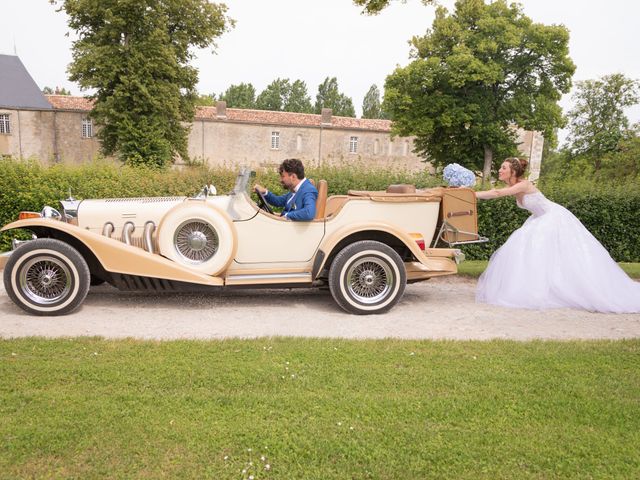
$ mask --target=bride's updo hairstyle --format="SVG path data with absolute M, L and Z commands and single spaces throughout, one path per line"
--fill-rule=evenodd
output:
M 509 157 L 504 160 L 509 163 L 512 171 L 513 171 L 518 179 L 524 176 L 524 174 L 528 165 L 528 160 L 515 157 Z

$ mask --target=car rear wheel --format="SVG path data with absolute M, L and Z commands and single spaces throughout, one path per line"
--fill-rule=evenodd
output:
M 82 255 L 70 245 L 56 239 L 37 239 L 21 244 L 11 255 L 4 270 L 4 284 L 9 297 L 21 308 L 29 313 L 37 315 L 62 315 L 70 313 L 80 306 L 87 294 L 90 282 L 90 271 Z
M 367 240 L 356 242 L 347 246 L 337 254 L 330 268 L 329 275 L 329 284 L 331 293 L 338 305 L 348 312 L 356 314 L 373 314 L 384 313 L 390 309 L 399 301 L 403 294 L 406 286 L 406 273 L 403 262 L 398 253 L 388 246 L 380 242 Z

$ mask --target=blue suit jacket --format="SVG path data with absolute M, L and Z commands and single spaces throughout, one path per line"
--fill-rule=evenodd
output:
M 265 197 L 268 203 L 277 207 L 284 207 L 282 215 L 293 221 L 308 221 L 314 219 L 316 211 L 316 202 L 318 195 L 317 189 L 306 178 L 299 188 L 295 195 L 291 192 L 278 196 L 269 191 Z

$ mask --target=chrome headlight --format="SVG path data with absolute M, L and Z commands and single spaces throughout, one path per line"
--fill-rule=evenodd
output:
M 71 197 L 65 200 L 59 200 L 62 207 L 63 219 L 67 222 L 71 222 L 75 219 L 77 219 L 78 213 L 78 209 L 81 202 L 80 200 L 76 200 Z
M 49 206 L 45 206 L 41 212 L 41 216 L 44 218 L 50 218 L 58 220 L 61 220 L 62 216 L 59 211 Z

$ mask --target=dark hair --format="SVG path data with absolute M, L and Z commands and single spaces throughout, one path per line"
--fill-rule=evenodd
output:
M 279 167 L 278 171 L 279 173 L 286 172 L 290 174 L 294 174 L 295 173 L 297 177 L 301 180 L 305 178 L 304 167 L 302 162 L 298 159 L 285 159 Z
M 504 160 L 509 163 L 512 171 L 514 172 L 517 178 L 523 177 L 525 172 L 528 165 L 528 160 L 516 157 L 509 157 Z

